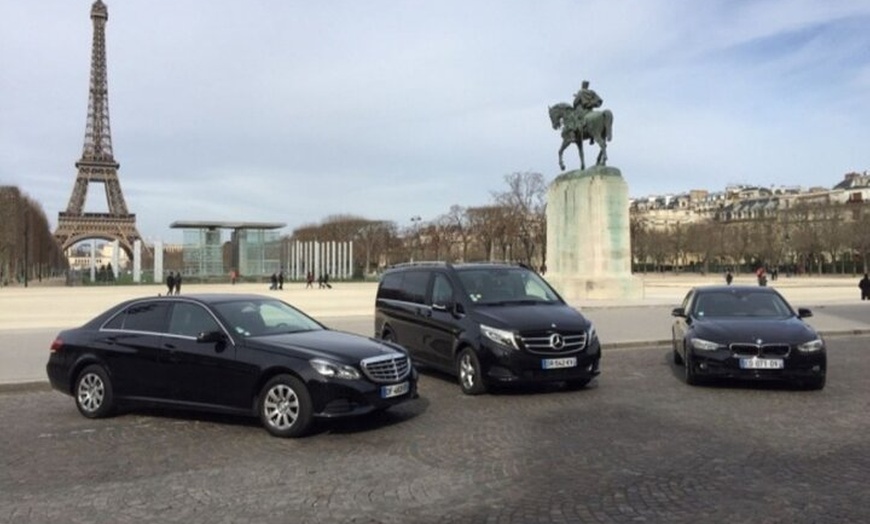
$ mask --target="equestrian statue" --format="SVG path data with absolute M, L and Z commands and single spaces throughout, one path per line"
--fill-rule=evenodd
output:
M 600 149 L 595 165 L 605 166 L 607 159 L 607 143 L 612 137 L 613 114 L 609 109 L 597 110 L 604 102 L 593 89 L 589 89 L 589 81 L 583 80 L 580 91 L 574 94 L 573 104 L 561 103 L 549 107 L 549 114 L 553 129 L 562 129 L 561 133 L 563 141 L 558 153 L 560 169 L 566 170 L 562 157 L 564 151 L 570 144 L 576 144 L 579 151 L 581 170 L 585 168 L 583 141 L 588 139 L 590 144 L 597 143 Z

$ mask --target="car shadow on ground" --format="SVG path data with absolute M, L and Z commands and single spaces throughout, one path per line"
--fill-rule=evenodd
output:
M 375 431 L 404 423 L 417 417 L 428 410 L 430 403 L 425 397 L 420 396 L 415 399 L 382 411 L 378 411 L 365 415 L 335 419 L 323 420 L 318 420 L 312 434 L 322 433 L 349 434 Z
M 305 437 L 309 437 L 325 433 L 345 434 L 374 431 L 405 422 L 418 416 L 428 410 L 429 402 L 425 398 L 419 397 L 386 410 L 362 415 L 330 419 L 316 418 Z M 248 427 L 262 432 L 264 436 L 268 436 L 257 417 L 160 407 L 148 406 L 146 407 L 128 407 L 120 408 L 116 415 L 120 417 L 128 415 L 183 422 L 202 423 L 239 427 Z
M 662 360 L 669 368 L 675 380 L 683 383 L 686 387 L 726 389 L 744 389 L 764 391 L 804 391 L 808 390 L 802 384 L 790 381 L 773 379 L 749 379 L 733 378 L 703 377 L 697 386 L 689 386 L 685 384 L 685 372 L 683 364 L 676 364 L 673 357 L 673 350 L 669 345 L 667 351 L 662 355 Z
M 488 385 L 486 394 L 500 396 L 515 396 L 535 394 L 554 394 L 581 391 L 589 389 L 594 389 L 598 387 L 597 379 L 594 379 L 582 388 L 570 386 L 564 382 L 560 381 L 535 383 L 501 384 L 490 384 Z M 441 371 L 415 364 L 416 368 L 420 374 L 443 382 L 448 386 L 455 387 L 457 392 L 461 392 L 457 377 Z

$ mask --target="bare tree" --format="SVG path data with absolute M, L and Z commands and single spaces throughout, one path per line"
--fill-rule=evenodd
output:
M 847 228 L 848 236 L 849 240 L 848 244 L 859 260 L 861 267 L 860 272 L 867 273 L 870 266 L 870 204 L 857 204 L 852 211 L 852 219 Z
M 465 262 L 468 258 L 468 251 L 472 236 L 472 229 L 471 224 L 472 220 L 467 208 L 462 207 L 458 205 L 453 205 L 445 216 L 445 220 L 452 232 L 455 240 L 461 249 L 458 258 Z
M 68 265 L 60 246 L 53 237 L 48 220 L 40 204 L 14 186 L 1 186 L 0 191 L 0 285 L 17 279 L 26 284 L 34 279 L 40 280 L 45 276 L 57 274 L 67 269 Z
M 506 228 L 505 246 L 512 245 L 516 242 L 522 250 L 521 257 L 522 261 L 532 265 L 536 257 L 542 259 L 546 243 L 546 197 L 547 185 L 542 174 L 533 172 L 517 173 L 504 176 L 509 188 L 506 192 L 494 193 L 495 201 L 511 211 L 510 220 L 505 222 Z
M 648 260 L 650 256 L 650 231 L 645 221 L 636 216 L 632 215 L 629 221 L 629 228 L 631 241 L 631 255 L 636 267 L 640 268 L 641 272 L 645 273 Z

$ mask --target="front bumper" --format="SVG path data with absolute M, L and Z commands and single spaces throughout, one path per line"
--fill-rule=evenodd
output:
M 783 361 L 783 367 L 779 369 L 745 369 L 741 367 L 741 359 L 749 357 L 732 354 L 731 350 L 701 351 L 693 349 L 689 361 L 697 376 L 759 380 L 797 380 L 824 377 L 826 372 L 826 351 L 804 353 L 794 350 L 784 357 L 775 357 Z
M 411 373 L 403 380 L 397 383 L 385 384 L 378 384 L 362 379 L 357 380 L 331 379 L 321 377 L 310 380 L 308 385 L 312 400 L 315 417 L 324 418 L 336 418 L 362 415 L 376 411 L 383 410 L 408 401 L 418 397 L 417 388 L 418 375 L 416 370 L 412 369 Z M 408 391 L 403 394 L 386 398 L 382 394 L 384 386 L 393 386 L 408 382 Z
M 567 354 L 553 355 L 536 354 L 493 344 L 485 346 L 485 350 L 481 356 L 481 364 L 484 374 L 490 383 L 535 383 L 591 379 L 600 374 L 599 364 L 601 356 L 600 343 L 597 339 L 591 345 L 582 350 Z M 543 364 L 545 360 L 563 358 L 576 357 L 576 365 L 569 367 L 550 369 L 545 369 Z

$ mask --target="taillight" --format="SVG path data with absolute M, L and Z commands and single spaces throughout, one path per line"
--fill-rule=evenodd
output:
M 62 349 L 64 344 L 61 338 L 56 338 L 52 343 L 50 347 L 51 352 L 58 352 Z

